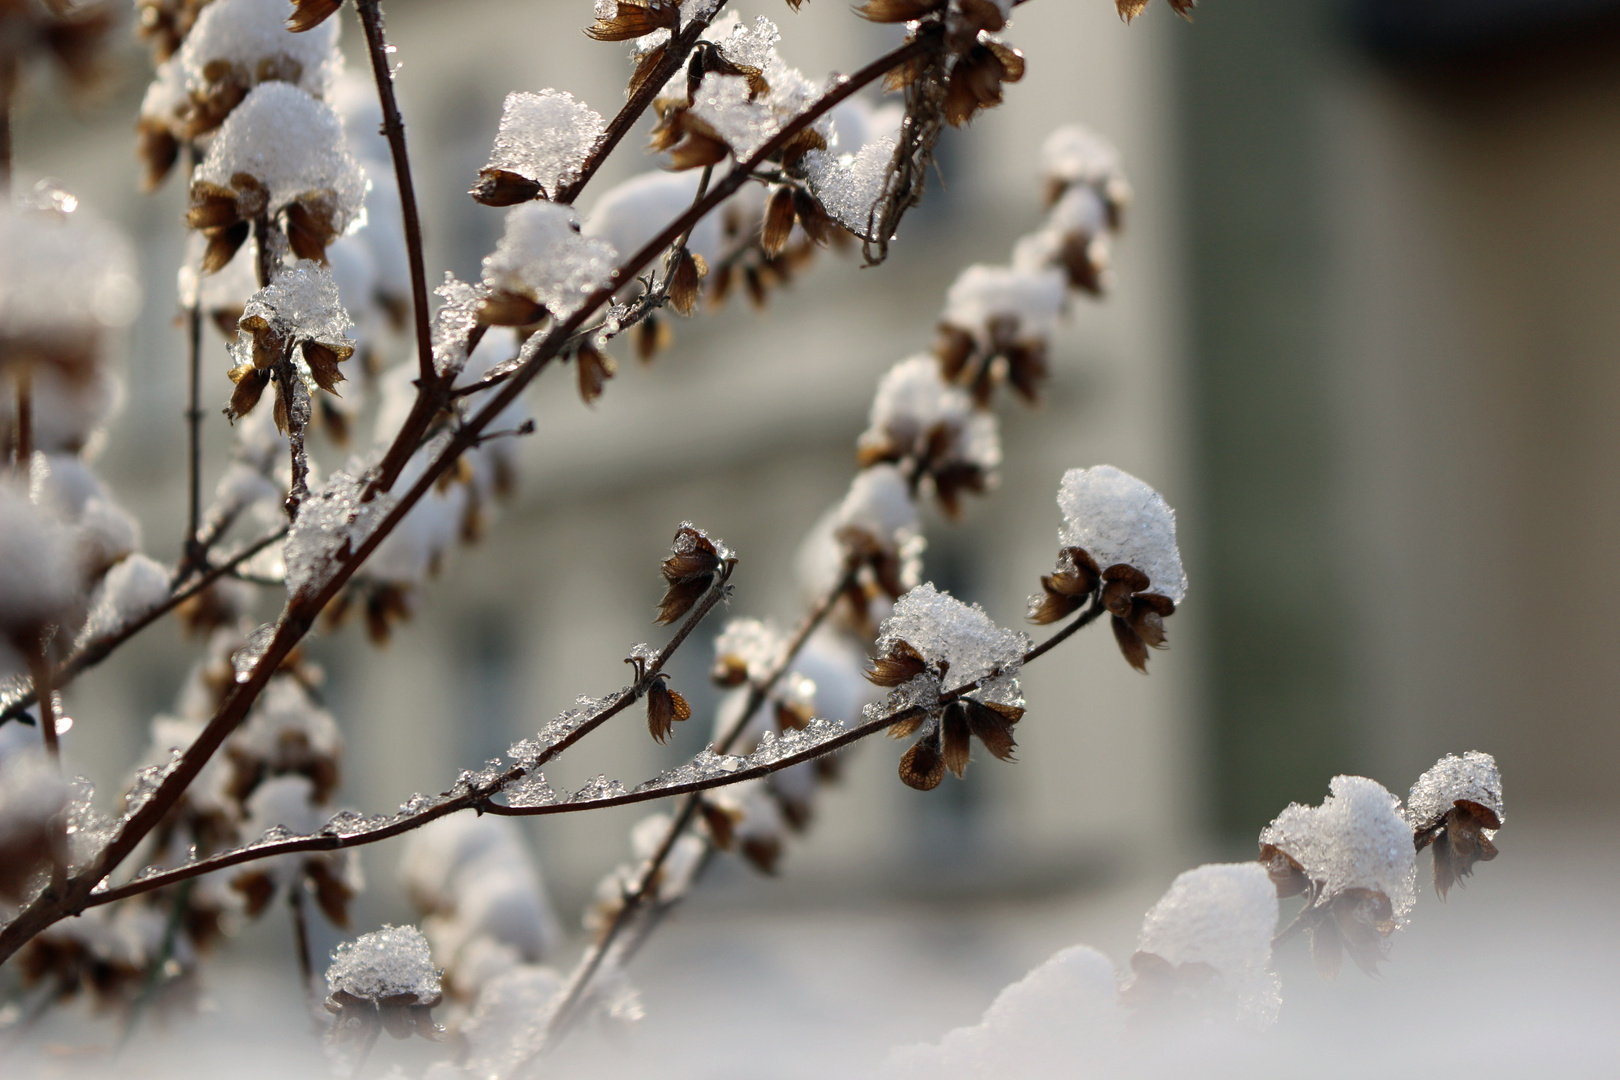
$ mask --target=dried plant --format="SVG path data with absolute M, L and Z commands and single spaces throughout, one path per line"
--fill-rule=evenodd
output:
M 8 740 L 0 768 L 0 957 L 60 999 L 83 993 L 135 1015 L 157 988 L 173 1002 L 231 925 L 288 905 L 308 988 L 317 978 L 305 935 L 308 902 L 340 927 L 360 886 L 352 849 L 408 834 L 405 882 L 423 925 L 370 932 L 341 947 L 325 974 L 332 1035 L 363 1059 L 380 1031 L 439 1039 L 446 1012 L 459 1062 L 475 1075 L 521 1075 L 587 1014 L 635 1015 L 626 963 L 721 852 L 773 873 L 847 746 L 881 732 L 913 741 L 897 762 L 901 782 L 924 791 L 966 771 L 975 746 L 1012 763 L 1017 725 L 1040 722 L 1018 684 L 1020 671 L 1105 614 L 1125 660 L 1142 672 L 1187 591 L 1171 508 L 1147 483 L 1109 466 L 1072 469 L 1062 481 L 1058 564 L 1029 603 L 1032 623 L 1063 625 L 1039 644 L 919 579 L 922 498 L 955 517 L 964 499 L 992 490 L 1003 462 L 994 405 L 1003 386 L 1034 403 L 1049 372 L 1048 339 L 1078 294 L 1103 295 L 1129 191 L 1115 151 L 1088 131 L 1060 128 L 1045 144 L 1046 217 L 1004 264 L 967 267 L 949 290 L 932 349 L 900 362 L 880 381 L 848 494 L 807 536 L 800 571 L 810 602 L 792 630 L 734 618 L 717 637 L 714 680 L 728 691 L 702 754 L 632 788 L 603 776 L 575 793 L 553 792 L 542 769 L 637 702 L 659 744 L 694 711 L 670 681 L 669 660 L 730 592 L 740 555 L 689 521 L 675 533 L 655 622 L 676 628 L 663 647 L 631 650 L 632 685 L 580 703 L 497 760 L 376 816 L 336 808 L 344 742 L 300 643 L 360 610 L 375 641 L 416 612 L 418 587 L 461 540 L 476 536 L 513 482 L 512 440 L 532 430 L 521 395 L 544 367 L 572 362 L 587 405 L 607 391 L 620 337 L 645 361 L 668 342 L 670 321 L 722 303 L 737 283 L 760 304 L 821 250 L 861 242 L 868 263 L 882 262 L 905 212 L 918 203 L 940 134 L 998 105 L 1026 61 L 1003 37 L 1015 0 L 871 0 L 858 14 L 906 28 L 903 42 L 847 77 L 819 85 L 786 63 L 769 20 L 746 26 L 718 0 L 599 0 L 587 35 L 631 47 L 626 105 L 609 119 L 560 90 L 509 95 L 489 162 L 470 182 L 472 198 L 505 214 L 505 230 L 477 280 L 428 284 L 406 138 L 378 0 L 355 0 L 376 87 L 376 113 L 339 114 L 334 93 L 341 0 L 138 0 L 139 26 L 159 65 L 136 126 L 145 182 L 185 172 L 190 243 L 182 278 L 191 378 L 188 528 L 172 565 L 142 552 L 138 529 L 82 454 L 107 416 L 105 338 L 131 317 L 136 281 L 127 246 L 64 192 L 44 186 L 0 214 L 0 376 L 7 475 L 0 483 L 0 659 Z M 1264 832 L 1259 863 L 1189 871 L 1149 914 L 1121 1001 L 1138 1025 L 1191 1014 L 1267 1024 L 1277 1011 L 1270 961 L 1279 897 L 1303 896 L 1304 909 L 1278 940 L 1306 931 L 1325 975 L 1344 954 L 1371 972 L 1413 903 L 1415 852 L 1430 847 L 1440 895 L 1497 853 L 1501 785 L 1486 754 L 1444 760 L 1415 787 L 1406 808 L 1370 779 L 1339 777 L 1322 807 L 1291 806 Z M 151 757 L 110 817 L 56 764 L 59 689 L 170 612 L 198 641 L 198 658 L 170 714 L 153 720 Z M 586 918 L 594 940 L 567 975 L 548 967 L 559 935 L 538 873 L 501 819 L 571 813 L 675 799 L 632 831 L 635 860 L 608 874 Z M 47 53 L 77 87 L 94 73 L 105 9 L 17 0 L 0 9 L 0 117 L 27 58 Z M 649 110 L 658 169 L 618 185 L 582 220 L 571 204 Z M 338 385 L 375 400 L 375 448 L 315 471 L 306 435 L 319 427 L 341 445 L 363 414 Z M 233 421 L 233 454 L 211 502 L 201 492 L 200 423 L 211 403 Z M 200 375 L 204 323 L 228 339 L 231 390 L 207 402 Z M 399 370 L 377 371 L 376 339 L 404 332 L 414 354 Z M 286 597 L 277 619 L 256 627 L 248 615 L 261 589 Z M 902 103 L 879 109 L 857 94 L 880 84 Z M 388 157 L 363 129 L 378 118 Z

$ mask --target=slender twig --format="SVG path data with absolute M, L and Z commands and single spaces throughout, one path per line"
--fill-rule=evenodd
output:
M 50 682 L 59 689 L 85 670 L 98 664 L 128 640 L 186 601 L 210 586 L 222 576 L 232 573 L 239 565 L 286 536 L 286 529 L 281 529 L 254 542 L 194 580 L 184 588 L 175 591 L 166 599 L 138 617 L 122 624 L 118 630 L 87 642 L 68 657 L 51 673 Z M 11 701 L 0 715 L 0 725 L 17 718 L 27 722 L 26 710 L 38 700 L 37 692 L 32 690 Z
M 644 666 L 642 678 L 619 693 L 613 702 L 563 737 L 545 747 L 535 759 L 513 765 L 497 777 L 447 797 L 424 810 L 362 834 L 374 842 L 411 831 L 432 820 L 465 809 L 489 810 L 492 797 L 557 757 L 641 697 L 700 622 L 727 596 L 732 564 L 727 563 L 717 581 L 692 609 L 669 642 Z M 227 866 L 256 860 L 261 846 L 251 846 L 190 863 L 174 870 L 151 874 L 120 886 L 95 892 L 84 906 L 95 906 L 150 891 L 155 881 L 169 884 Z
M 386 43 L 380 0 L 356 0 L 383 115 L 382 132 L 388 140 L 399 193 L 411 281 L 414 322 L 418 363 L 418 377 L 423 387 L 437 381 L 434 364 L 422 232 L 406 143 L 405 128 L 394 90 L 392 69 L 388 58 L 393 48 Z
M 665 46 L 663 58 L 609 124 L 574 177 L 558 189 L 552 201 L 562 204 L 571 204 L 579 195 L 670 79 L 685 65 L 688 55 L 702 35 L 726 7 L 726 0 L 720 0 L 710 11 L 696 16 L 677 32 Z
M 829 754 L 928 710 L 919 704 L 870 719 L 804 749 L 772 761 L 681 784 L 643 786 L 619 796 L 514 808 L 493 801 L 494 796 L 536 767 L 553 758 L 587 732 L 584 726 L 548 749 L 528 769 L 516 765 L 497 778 L 448 797 L 419 812 L 362 832 L 345 834 L 325 833 L 254 845 L 222 853 L 90 894 L 80 905 L 81 909 L 106 904 L 220 869 L 282 855 L 344 849 L 368 845 L 405 834 L 443 816 L 468 809 L 501 816 L 548 816 L 630 805 L 716 789 L 771 774 Z M 1000 677 L 1001 670 L 997 669 L 941 694 L 933 708 L 940 708 Z M 1060 642 L 1107 611 L 1098 600 L 1053 638 Z M 612 711 L 620 711 L 639 696 L 632 687 L 615 702 Z M 648 667 L 649 674 L 658 671 L 672 650 L 673 640 Z M 1039 647 L 1025 654 L 1023 663 L 1044 653 Z M 11 929 L 0 930 L 0 952 Z M 591 727 L 599 726 L 601 714 L 592 721 Z M 718 592 L 709 595 L 717 601 Z
M 302 990 L 307 1003 L 315 993 L 314 973 L 305 911 L 303 902 L 304 880 L 300 878 L 291 883 L 288 889 L 288 899 Z
M 204 416 L 201 406 L 201 270 L 199 266 L 191 302 L 185 310 L 189 376 L 188 404 L 185 413 L 188 430 L 188 518 L 182 553 L 182 575 L 202 566 L 206 558 L 206 551 L 199 538 L 201 511 L 201 433 Z M 198 156 L 195 142 L 187 140 L 186 149 L 189 174 L 194 175 Z
M 702 804 L 701 795 L 690 794 L 672 820 L 656 850 L 647 861 L 634 889 L 624 894 L 613 920 L 588 950 L 575 969 L 558 1005 L 552 1010 L 530 1060 L 568 1028 L 589 985 L 617 939 L 634 918 L 661 880 L 664 864 L 680 838 L 690 826 Z M 857 575 L 860 564 L 852 559 L 834 584 L 805 617 L 764 676 L 750 682 L 746 701 L 738 717 L 712 746 L 713 754 L 726 754 L 746 729 L 749 721 L 807 641 Z
M 90 865 L 69 882 L 66 896 L 40 896 L 0 930 L 0 962 L 46 926 L 85 907 L 96 884 L 125 859 L 176 802 L 228 736 L 239 725 L 275 670 L 310 630 L 323 607 L 334 599 L 373 551 L 491 422 L 509 406 L 598 307 L 609 301 L 618 284 L 636 274 L 696 222 L 735 193 L 761 163 L 784 148 L 797 134 L 863 87 L 936 45 L 920 38 L 892 50 L 835 86 L 783 127 L 746 160 L 733 168 L 714 189 L 628 260 L 567 319 L 546 333 L 519 371 L 475 415 L 456 429 L 407 491 L 363 541 L 354 546 L 318 591 L 289 602 L 256 659 L 146 803 L 126 820 Z M 410 459 L 423 429 L 412 431 L 409 422 L 396 438 L 385 460 L 404 447 L 397 469 Z M 440 402 L 443 389 L 419 387 L 418 406 Z M 368 488 L 368 496 L 387 489 L 391 481 Z M 608 805 L 600 801 L 582 805 Z

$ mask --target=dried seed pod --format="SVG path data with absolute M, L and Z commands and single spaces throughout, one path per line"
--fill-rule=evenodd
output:
M 966 709 L 959 700 L 946 706 L 941 718 L 941 743 L 943 764 L 960 779 L 963 775 L 970 758 L 971 730 L 968 721 Z
M 579 392 L 582 400 L 588 405 L 594 403 L 600 396 L 606 382 L 616 374 L 616 364 L 612 357 L 587 344 L 581 346 L 575 358 Z
M 1147 671 L 1148 648 L 1146 644 L 1125 619 L 1115 614 L 1110 620 L 1115 639 L 1122 654 L 1130 665 L 1144 675 Z
M 865 4 L 855 9 L 856 14 L 870 21 L 881 23 L 904 23 L 918 20 L 933 12 L 944 10 L 948 0 L 868 0 Z
M 595 40 L 607 42 L 625 41 L 645 36 L 661 29 L 674 32 L 679 27 L 679 3 L 674 0 L 617 0 L 612 15 L 599 15 L 593 24 L 585 29 L 585 33 Z
M 1310 882 L 1300 863 L 1272 844 L 1262 844 L 1258 860 L 1265 867 L 1280 899 L 1306 893 L 1310 887 Z
M 543 187 L 539 182 L 510 171 L 487 166 L 480 171 L 479 179 L 469 192 L 474 200 L 485 206 L 504 207 L 547 197 Z
M 702 279 L 707 273 L 707 264 L 700 255 L 696 255 L 683 248 L 680 252 L 671 275 L 668 296 L 672 306 L 681 316 L 689 316 L 696 310 Z
M 232 420 L 247 415 L 256 405 L 270 381 L 270 371 L 257 369 L 253 364 L 243 364 L 230 370 L 229 376 L 235 386 L 225 413 Z
M 943 779 L 945 768 L 944 760 L 934 738 L 930 735 L 917 742 L 902 756 L 899 766 L 899 776 L 903 783 L 916 790 L 926 791 L 935 789 Z
M 338 10 L 341 5 L 341 0 L 292 0 L 294 11 L 286 20 L 286 25 L 289 30 L 295 33 L 305 32 L 319 25 Z
M 1012 761 L 1016 745 L 1011 728 L 1022 718 L 1025 709 L 993 702 L 982 702 L 972 698 L 963 698 L 959 703 L 963 708 L 972 735 L 978 738 L 988 751 L 999 760 Z
M 896 640 L 887 655 L 874 659 L 874 669 L 863 673 L 868 680 L 878 686 L 897 687 L 928 670 L 928 663 L 917 650 L 904 640 Z
M 658 743 L 665 743 L 674 723 L 689 720 L 691 713 L 690 707 L 682 695 L 668 688 L 666 674 L 660 673 L 647 690 L 647 715 L 649 732 Z
M 301 343 L 303 356 L 318 386 L 329 393 L 335 393 L 336 384 L 346 379 L 337 365 L 349 358 L 354 352 L 353 346 L 335 346 L 307 340 Z
M 657 624 L 668 625 L 685 615 L 713 584 L 722 567 L 722 560 L 714 544 L 701 531 L 684 524 L 676 535 L 673 545 L 674 553 L 661 564 L 661 573 L 668 586 L 660 605 Z
M 788 185 L 777 185 L 772 189 L 768 198 L 762 224 L 761 245 L 767 257 L 775 258 L 786 245 L 790 236 L 795 216 L 793 188 Z

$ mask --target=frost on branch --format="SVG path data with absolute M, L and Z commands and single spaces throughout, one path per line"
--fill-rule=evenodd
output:
M 868 426 L 857 441 L 857 459 L 863 468 L 881 462 L 895 463 L 911 475 L 927 478 L 947 515 L 954 517 L 959 513 L 962 492 L 983 493 L 994 486 L 1002 455 L 995 414 L 976 409 L 968 393 L 944 381 L 933 357 L 925 354 L 898 363 L 882 378 L 872 405 Z
M 1278 981 L 1269 966 L 1278 916 L 1277 893 L 1265 868 L 1255 863 L 1205 865 L 1178 875 L 1168 892 L 1146 914 L 1131 965 L 1133 975 L 1120 994 L 1123 1003 L 1137 1010 L 1139 1021 L 1199 1016 L 1233 1019 L 1252 1027 L 1266 1027 L 1275 1021 L 1280 1003 Z
M 341 944 L 334 950 L 326 976 L 329 992 L 326 1008 L 335 1015 L 334 1036 L 357 1037 L 381 1024 L 395 1038 L 407 1038 L 413 1033 L 437 1040 L 443 1032 L 431 1019 L 431 1009 L 442 1001 L 439 972 L 433 966 L 427 939 L 414 926 L 388 927 Z
M 485 324 L 521 326 L 537 322 L 547 314 L 560 321 L 574 314 L 590 294 L 611 280 L 618 254 L 611 245 L 579 234 L 572 209 L 548 203 L 528 203 L 507 211 L 505 231 L 494 253 L 483 260 L 483 281 L 492 291 L 479 310 Z
M 576 178 L 582 166 L 604 131 L 603 117 L 564 91 L 546 89 L 539 93 L 515 92 L 507 95 L 492 154 L 472 192 L 475 199 L 488 206 L 507 206 L 537 198 L 546 199 L 555 196 L 559 189 Z
M 301 506 L 285 545 L 286 582 L 289 600 L 302 600 L 318 594 L 335 573 L 342 561 L 366 541 L 374 528 L 390 511 L 395 503 L 393 495 L 379 495 L 368 502 L 363 501 L 367 472 L 358 463 L 350 462 L 353 472 L 339 471 L 311 491 Z
M 937 786 L 947 768 L 960 778 L 969 760 L 971 737 L 976 737 L 994 757 L 1009 761 L 1015 745 L 1011 730 L 1024 714 L 1024 703 L 1016 676 L 1030 643 L 1025 635 L 998 627 L 978 605 L 969 606 L 925 583 L 901 596 L 891 616 L 883 622 L 875 647 L 877 658 L 868 678 L 878 685 L 893 687 L 886 703 L 869 705 L 865 711 L 871 719 L 902 710 L 916 710 L 890 727 L 891 737 L 904 738 L 922 729 L 923 735 L 902 758 L 899 775 L 908 786 L 927 791 Z M 939 700 L 942 690 L 977 681 L 982 685 L 940 708 Z
M 1304 894 L 1307 903 L 1296 926 L 1310 932 L 1317 969 L 1330 978 L 1338 973 L 1346 950 L 1359 967 L 1371 975 L 1388 951 L 1388 937 L 1403 923 L 1415 900 L 1415 854 L 1411 827 L 1401 813 L 1398 799 L 1372 779 L 1341 775 L 1331 780 L 1329 797 L 1318 807 L 1291 804 L 1260 833 L 1261 862 L 1269 871 L 1279 896 Z
M 295 256 L 325 261 L 325 248 L 358 220 L 367 183 L 364 172 L 348 150 L 341 122 L 330 106 L 286 82 L 267 82 L 256 87 L 231 113 L 214 138 L 192 181 L 188 223 L 210 239 L 202 270 L 209 274 L 225 267 L 248 236 L 255 217 L 285 213 L 288 239 Z
M 1110 1060 L 1109 1048 L 1118 1042 L 1122 1019 L 1115 1000 L 1115 974 L 1108 957 L 1088 946 L 1072 946 L 1057 953 L 1016 982 L 1002 989 L 976 1025 L 953 1029 L 938 1043 L 894 1047 L 877 1075 L 882 1080 L 989 1080 L 994 1077 L 1027 1078 L 1073 1076 L 1079 1064 Z
M 1112 466 L 1068 470 L 1061 484 L 1057 501 L 1065 519 L 1060 531 L 1061 550 L 1055 572 L 1042 578 L 1043 594 L 1030 597 L 1030 620 L 1044 625 L 1065 618 L 1095 598 L 1109 611 L 1116 641 L 1128 662 L 1145 673 L 1149 647 L 1163 647 L 1166 640 L 1163 622 L 1184 598 L 1187 584 L 1175 538 L 1175 514 L 1162 497 L 1144 482 Z
M 1405 815 L 1413 829 L 1417 848 L 1431 847 L 1435 888 L 1443 900 L 1453 885 L 1471 875 L 1477 862 L 1493 860 L 1498 853 L 1493 836 L 1505 821 L 1500 774 L 1492 755 L 1471 750 L 1460 757 L 1448 754 L 1420 777 L 1410 790 Z

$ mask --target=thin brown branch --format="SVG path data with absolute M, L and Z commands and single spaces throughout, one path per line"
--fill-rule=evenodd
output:
M 254 845 L 222 853 L 89 895 L 80 909 L 102 905 L 228 867 L 287 854 L 339 850 L 368 845 L 410 832 L 433 820 L 466 809 L 503 816 L 548 816 L 624 806 L 712 790 L 768 775 L 832 753 L 924 711 L 923 706 L 912 706 L 868 720 L 797 752 L 775 760 L 687 783 L 639 788 L 619 796 L 537 806 L 513 807 L 494 802 L 493 797 L 530 770 L 515 766 L 489 782 L 448 798 L 422 811 L 361 832 L 346 834 L 325 833 Z M 1000 676 L 998 669 L 941 694 L 935 707 L 942 707 Z M 1096 603 L 1048 640 L 1051 645 L 1062 641 L 1092 621 L 1105 609 Z M 547 762 L 579 738 L 572 737 L 549 748 L 530 768 Z M 683 635 L 678 635 L 648 667 L 649 676 L 660 668 Z M 616 702 L 611 711 L 618 712 L 640 696 L 631 689 Z M 1038 647 L 1025 654 L 1024 663 L 1045 653 L 1046 648 Z M 704 603 L 709 606 L 718 601 L 722 590 L 713 590 Z M 10 929 L 0 930 L 0 957 Z M 592 729 L 601 722 L 593 718 Z M 584 728 L 573 735 L 583 737 Z M 706 605 L 693 610 L 706 612 Z
M 51 675 L 51 681 L 58 689 L 65 686 L 85 670 L 98 664 L 128 640 L 269 546 L 285 537 L 287 530 L 281 529 L 256 541 L 170 595 L 166 600 L 120 627 L 117 631 L 87 642 L 62 662 Z M 27 709 L 38 700 L 36 693 L 31 691 L 10 702 L 0 717 L 0 724 L 22 718 Z
M 709 13 L 696 17 L 674 34 L 665 48 L 664 57 L 610 122 L 573 179 L 562 186 L 554 195 L 553 201 L 562 204 L 572 204 L 670 79 L 684 66 L 692 49 L 709 26 L 724 10 L 727 0 L 720 0 Z
M 199 538 L 201 523 L 201 433 L 204 416 L 201 406 L 201 336 L 202 326 L 200 280 L 195 285 L 191 301 L 185 310 L 189 377 L 188 405 L 184 415 L 188 429 L 188 509 L 187 526 L 182 548 L 181 577 L 205 564 L 208 551 Z M 188 139 L 186 146 L 188 177 L 194 176 L 198 160 L 196 143 Z M 200 265 L 196 271 L 200 279 L 201 271 Z
M 689 795 L 669 825 L 657 849 L 648 860 L 634 890 L 624 895 L 612 922 L 577 965 L 559 1004 L 551 1013 L 530 1061 L 569 1027 L 593 978 L 617 939 L 633 921 L 660 879 L 666 862 L 676 843 L 691 825 L 701 805 L 701 795 Z M 832 587 L 805 616 L 764 677 L 750 683 L 748 697 L 738 717 L 713 745 L 712 753 L 727 754 L 777 681 L 781 678 L 808 639 L 856 577 L 860 565 L 852 560 Z
M 379 0 L 356 0 L 383 115 L 383 132 L 389 144 L 399 193 L 411 281 L 414 323 L 418 362 L 418 378 L 423 388 L 437 381 L 434 365 L 422 233 L 407 149 L 404 124 L 394 91 L 392 72 Z
M 30 652 L 29 663 L 40 712 L 40 727 L 46 752 L 54 762 L 60 762 L 60 750 L 56 723 L 54 694 L 51 681 L 51 665 L 48 652 L 49 635 L 42 632 Z
M 841 82 L 729 172 L 714 189 L 628 260 L 569 318 L 551 329 L 517 373 L 471 418 L 454 431 L 417 480 L 313 596 L 288 605 L 274 627 L 268 644 L 191 746 L 177 760 L 149 800 L 128 818 L 91 866 L 70 880 L 66 896 L 41 896 L 0 930 L 0 963 L 41 929 L 85 907 L 96 884 L 122 862 L 171 808 L 223 742 L 240 723 L 279 665 L 311 628 L 323 607 L 337 596 L 365 560 L 488 425 L 508 407 L 597 308 L 608 302 L 620 283 L 635 275 L 699 220 L 735 193 L 761 163 L 784 148 L 793 137 L 866 85 L 933 46 L 920 38 L 890 51 Z M 415 413 L 430 405 L 434 415 L 445 390 L 436 384 L 420 386 Z M 402 460 L 408 461 L 421 434 L 406 424 L 388 453 L 391 457 L 402 444 L 408 446 Z M 672 789 L 662 794 L 626 797 L 632 802 L 686 792 Z M 599 800 L 577 806 L 606 806 L 611 800 Z

